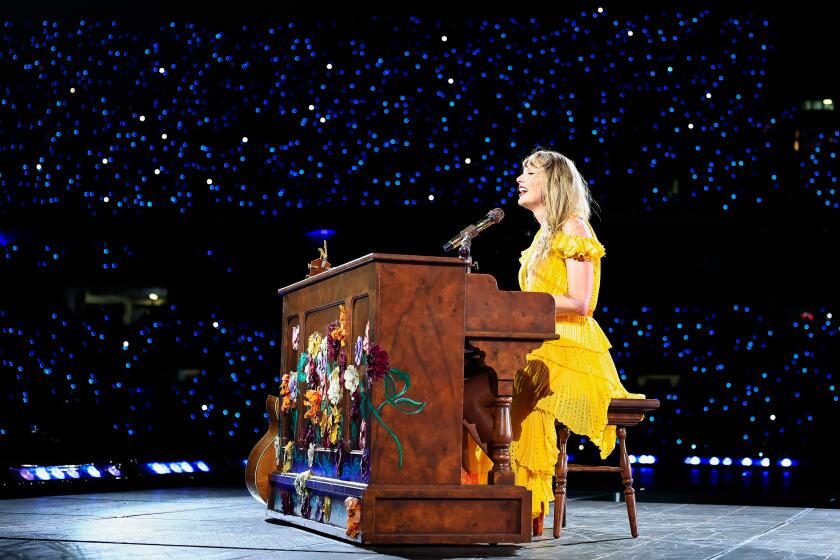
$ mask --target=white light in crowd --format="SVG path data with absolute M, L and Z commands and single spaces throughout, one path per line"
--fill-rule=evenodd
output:
M 792 463 L 790 459 L 786 458 L 784 459 L 782 459 L 780 463 L 782 467 L 790 467 Z
M 309 110 L 314 110 L 314 105 L 310 104 L 308 107 Z
M 212 325 L 214 328 L 218 328 L 219 327 L 219 323 L 216 321 L 215 320 L 212 324 Z
M 104 197 L 103 201 L 107 203 L 109 202 L 109 197 L 105 196 L 107 197 Z
M 74 94 L 76 90 L 75 89 L 75 88 L 71 87 L 70 90 L 71 95 L 73 92 Z
M 211 185 L 213 182 L 212 178 L 208 178 L 206 182 L 207 182 L 208 185 Z
M 428 200 L 433 201 L 435 197 L 433 196 L 435 195 L 431 194 L 428 196 Z
M 165 140 L 168 138 L 168 135 L 164 133 L 161 136 L 162 139 Z
M 828 313 L 826 317 L 828 318 L 826 319 L 832 319 L 832 313 Z
M 107 158 L 103 158 L 102 162 L 103 164 L 107 164 L 108 163 L 108 159 Z
M 694 127 L 693 123 L 689 123 L 688 126 L 689 129 L 693 129 Z
M 140 121 L 143 122 L 145 121 L 145 116 L 141 115 L 139 118 Z
M 325 117 L 322 117 L 318 120 L 322 123 L 324 123 L 326 121 Z
M 732 465 L 732 459 L 728 457 L 727 457 L 723 459 L 722 464 L 726 466 Z
M 710 465 L 716 466 L 720 464 L 720 462 L 719 458 L 715 457 L 712 457 L 709 462 Z
M 584 446 L 583 445 L 579 445 L 579 450 L 583 450 L 584 448 Z
M 165 69 L 164 68 L 160 68 L 159 70 L 159 74 L 160 72 L 161 74 L 165 73 Z
M 741 462 L 741 465 L 746 466 L 751 466 L 752 464 L 752 460 L 749 458 L 743 458 Z
M 633 31 L 631 30 L 628 31 L 628 36 L 632 37 L 633 35 Z
M 129 342 L 127 341 L 123 341 L 123 349 L 127 349 L 129 346 Z
M 247 143 L 248 142 L 248 138 L 247 137 L 243 137 L 242 140 L 243 143 Z
M 441 39 L 444 43 L 445 42 L 448 40 L 447 36 L 442 36 Z
M 208 409 L 207 405 L 205 404 L 204 403 L 201 407 L 202 410 L 205 411 Z
M 40 171 L 42 168 L 41 164 L 40 163 L 36 165 L 36 169 Z
M 149 299 L 153 301 L 157 301 L 159 298 L 159 296 L 155 293 L 153 292 L 149 294 Z
M 770 420 L 773 421 L 775 421 L 776 417 L 774 414 L 771 414 L 770 416 Z
M 770 466 L 770 462 L 769 458 L 763 458 L 760 463 L 762 467 L 768 467 Z
M 452 78 L 450 78 L 447 80 L 449 84 L 453 84 L 454 83 L 454 79 Z
M 160 169 L 155 169 L 154 172 L 155 175 L 159 175 L 160 173 Z
M 466 164 L 470 164 L 471 162 L 471 158 L 466 158 L 465 161 Z
M 710 99 L 712 96 L 713 95 L 709 92 L 707 93 L 706 94 L 706 98 Z
M 603 9 L 602 7 L 598 7 L 597 10 L 598 13 L 603 13 Z
M 326 66 L 327 70 L 332 69 L 332 64 L 328 63 Z

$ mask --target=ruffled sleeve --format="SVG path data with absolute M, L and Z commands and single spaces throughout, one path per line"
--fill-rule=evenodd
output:
M 552 251 L 555 251 L 561 258 L 571 258 L 590 261 L 602 258 L 605 254 L 605 247 L 595 238 L 572 235 L 559 231 L 555 235 L 552 241 Z

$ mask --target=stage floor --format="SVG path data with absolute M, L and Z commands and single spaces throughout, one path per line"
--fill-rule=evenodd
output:
M 631 539 L 624 503 L 583 496 L 570 498 L 567 525 L 560 540 L 552 539 L 549 518 L 544 536 L 525 546 L 401 546 L 362 548 L 293 527 L 266 521 L 263 507 L 249 496 L 244 488 L 185 488 L 112 493 L 66 495 L 0 501 L 0 558 L 33 559 L 70 558 L 186 558 L 227 559 L 284 557 L 293 558 L 338 558 L 350 560 L 378 557 L 409 558 L 415 557 L 438 558 L 512 557 L 564 559 L 632 558 L 657 559 L 815 559 L 840 558 L 840 510 L 808 508 L 638 502 L 639 539 Z

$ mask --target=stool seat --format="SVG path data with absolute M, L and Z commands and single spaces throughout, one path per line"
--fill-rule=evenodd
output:
M 553 537 L 559 538 L 566 523 L 566 491 L 568 472 L 617 472 L 621 474 L 632 536 L 636 538 L 638 534 L 635 503 L 635 492 L 633 488 L 632 470 L 626 446 L 626 428 L 637 425 L 643 420 L 646 413 L 658 409 L 660 402 L 656 399 L 622 399 L 611 399 L 607 415 L 607 424 L 616 426 L 616 430 L 619 441 L 619 466 L 569 464 L 567 454 L 567 442 L 571 433 L 568 427 L 559 422 L 555 423 L 559 453 L 555 472 L 556 481 Z

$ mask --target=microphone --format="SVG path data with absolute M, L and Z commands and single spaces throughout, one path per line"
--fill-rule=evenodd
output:
M 488 227 L 501 221 L 504 217 L 504 211 L 500 208 L 495 208 L 488 212 L 486 216 L 479 221 L 465 228 L 443 246 L 444 251 L 447 252 L 460 246 L 463 242 L 465 236 L 472 238 L 476 237 L 479 233 Z

